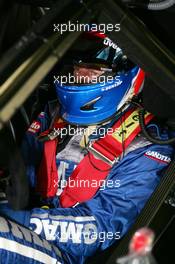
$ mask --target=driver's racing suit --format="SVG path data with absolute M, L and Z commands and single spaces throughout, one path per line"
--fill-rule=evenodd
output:
M 85 203 L 81 203 L 71 208 L 61 208 L 59 204 L 59 195 L 61 188 L 58 183 L 58 196 L 43 202 L 43 205 L 49 204 L 49 208 L 35 208 L 31 210 L 21 211 L 13 211 L 4 201 L 0 205 L 0 249 L 1 253 L 0 258 L 0 263 L 83 263 L 86 257 L 93 255 L 98 250 L 104 250 L 123 236 L 128 230 L 133 223 L 148 199 L 158 184 L 162 176 L 162 172 L 167 166 L 171 160 L 173 149 L 170 145 L 155 145 L 150 142 L 140 134 L 136 138 L 125 151 L 124 157 L 117 163 L 113 167 L 109 173 L 107 180 L 108 184 L 102 186 L 93 198 Z M 45 111 L 40 114 L 38 118 L 29 129 L 26 134 L 23 146 L 23 154 L 27 168 L 27 173 L 29 178 L 30 184 L 34 187 L 36 183 L 36 168 L 40 162 L 43 145 L 36 138 L 41 132 L 46 130 L 50 124 L 50 106 L 48 106 Z M 80 138 L 77 135 L 72 137 L 64 148 L 57 154 L 56 159 L 60 178 L 67 179 L 76 166 L 84 156 L 85 153 L 79 145 Z M 166 138 L 168 132 L 160 130 L 157 125 L 152 125 L 151 130 L 155 132 L 161 133 L 161 137 Z M 24 226 L 34 231 L 33 233 L 22 226 Z

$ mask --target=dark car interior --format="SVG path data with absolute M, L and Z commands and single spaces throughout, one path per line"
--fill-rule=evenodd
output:
M 76 0 L 34 0 L 0 0 L 0 19 L 1 23 L 0 34 L 0 128 L 0 177 L 3 170 L 3 175 L 0 179 L 0 187 L 5 188 L 10 204 L 16 211 L 30 206 L 28 184 L 25 173 L 25 167 L 19 150 L 21 142 L 27 128 L 34 118 L 43 110 L 47 102 L 56 98 L 53 82 L 53 76 L 57 74 L 66 62 L 70 60 L 80 52 L 81 46 L 78 40 L 81 33 L 74 34 L 69 31 L 62 35 L 53 32 L 53 24 L 64 22 L 69 20 L 74 21 L 78 20 L 88 24 L 94 21 L 98 23 L 120 23 L 122 29 L 119 33 L 110 32 L 109 37 L 120 46 L 131 60 L 146 71 L 146 79 L 142 95 L 145 108 L 152 113 L 159 119 L 166 123 L 170 130 L 175 131 L 175 36 L 174 32 L 175 18 L 175 4 L 166 8 L 158 8 L 158 4 L 166 1 L 132 0 L 106 0 L 98 1 L 86 0 L 82 1 Z M 116 263 L 116 259 L 126 254 L 131 236 L 140 227 L 147 226 L 153 229 L 156 235 L 153 252 L 158 264 L 173 263 L 174 255 L 173 249 L 175 242 L 174 236 L 175 228 L 175 160 L 173 160 L 166 171 L 163 179 L 149 200 L 136 221 L 129 231 L 120 242 L 88 259 L 86 263 L 104 263 L 109 264 Z M 157 6 L 154 11 L 150 7 L 150 3 Z

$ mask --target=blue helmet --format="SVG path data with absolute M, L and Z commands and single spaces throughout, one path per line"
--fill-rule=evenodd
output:
M 137 66 L 130 64 L 130 66 L 126 66 L 126 56 L 124 56 L 120 48 L 114 43 L 112 49 L 114 49 L 111 63 L 108 59 L 112 48 L 108 45 L 97 54 L 96 54 L 95 58 L 89 58 L 81 60 L 75 64 L 78 65 L 89 68 L 99 69 L 104 73 L 89 83 L 76 83 L 74 82 L 70 83 L 70 77 L 68 82 L 64 84 L 57 80 L 55 82 L 57 95 L 60 103 L 61 109 L 60 109 L 62 118 L 68 122 L 78 125 L 86 125 L 97 124 L 109 119 L 119 110 L 124 103 L 135 95 L 140 92 L 144 81 L 144 72 Z M 112 41 L 107 38 L 103 38 L 105 43 Z M 105 56 L 108 56 L 106 60 Z

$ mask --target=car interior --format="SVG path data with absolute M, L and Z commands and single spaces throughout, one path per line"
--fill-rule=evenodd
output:
M 109 32 L 108 36 L 122 48 L 130 60 L 142 68 L 147 73 L 142 95 L 145 108 L 152 113 L 161 121 L 166 123 L 170 131 L 175 131 L 175 36 L 174 32 L 175 18 L 175 4 L 159 7 L 160 1 L 162 5 L 166 1 L 132 0 L 82 0 L 66 0 L 62 1 L 56 0 L 0 0 L 0 19 L 1 23 L 0 34 L 0 129 L 0 176 L 2 171 L 6 173 L 0 179 L 0 188 L 5 186 L 8 199 L 13 209 L 18 210 L 32 207 L 32 201 L 29 201 L 30 193 L 25 171 L 24 163 L 20 153 L 20 146 L 26 130 L 39 113 L 43 111 L 47 102 L 56 99 L 56 93 L 53 84 L 54 80 L 53 76 L 57 76 L 63 70 L 65 65 L 68 65 L 88 48 L 94 50 L 95 46 L 83 47 L 79 40 L 81 33 L 66 32 L 62 35 L 53 31 L 53 24 L 62 23 L 68 21 L 79 21 L 83 23 L 120 23 L 121 27 L 120 32 Z M 109 248 L 88 258 L 87 263 L 102 263 L 109 264 L 116 263 L 116 259 L 127 254 L 130 239 L 137 229 L 146 226 L 154 230 L 156 236 L 153 249 L 153 254 L 158 264 L 173 263 L 174 256 L 173 252 L 175 224 L 175 158 L 164 172 L 164 177 L 147 203 L 139 216 L 129 231 L 119 242 L 115 243 Z

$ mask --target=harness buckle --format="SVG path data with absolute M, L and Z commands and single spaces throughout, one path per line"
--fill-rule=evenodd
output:
M 91 153 L 97 158 L 103 161 L 109 165 L 109 166 L 113 167 L 115 163 L 117 163 L 119 161 L 119 157 L 115 157 L 115 155 L 113 160 L 111 160 L 111 159 L 107 157 L 96 149 L 94 147 L 92 142 L 89 142 L 88 147 L 87 145 L 87 150 Z

